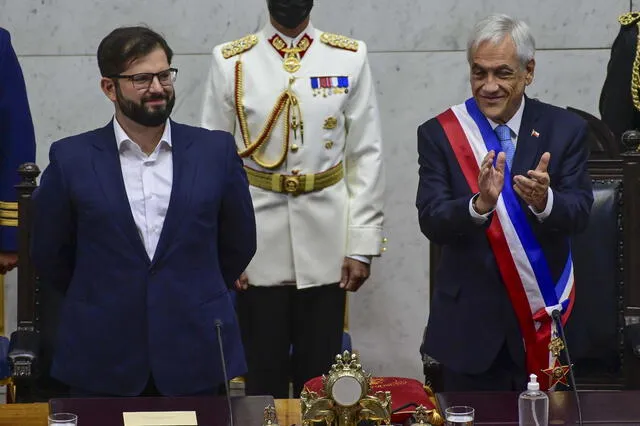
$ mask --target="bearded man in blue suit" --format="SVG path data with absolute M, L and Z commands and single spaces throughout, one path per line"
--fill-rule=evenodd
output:
M 175 100 L 174 83 L 178 71 L 171 67 L 172 51 L 160 35 L 143 26 L 114 29 L 100 44 L 97 55 L 103 93 L 115 104 L 115 117 L 105 127 L 55 142 L 50 149 L 50 161 L 35 195 L 35 224 L 32 243 L 33 259 L 42 283 L 64 293 L 50 375 L 69 385 L 73 396 L 113 395 L 117 396 L 214 394 L 224 379 L 218 335 L 222 338 L 228 373 L 231 377 L 243 374 L 247 368 L 229 289 L 251 260 L 256 248 L 255 220 L 247 180 L 231 134 L 182 125 L 169 119 Z
M 587 226 L 593 196 L 587 168 L 587 123 L 571 112 L 524 96 L 525 87 L 533 81 L 535 43 L 527 24 L 504 15 L 493 15 L 479 22 L 469 39 L 467 51 L 473 97 L 421 125 L 418 130 L 419 182 L 417 205 L 421 230 L 434 243 L 442 247 L 441 258 L 435 277 L 433 298 L 422 351 L 442 363 L 445 391 L 523 390 L 530 372 L 538 375 L 543 388 L 551 385 L 543 372 L 557 362 L 549 351 L 549 342 L 559 335 L 550 315 L 557 310 L 566 322 L 575 295 L 569 238 Z

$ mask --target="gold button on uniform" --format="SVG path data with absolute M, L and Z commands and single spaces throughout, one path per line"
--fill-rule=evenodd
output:
M 334 143 L 333 141 L 329 141 L 325 142 L 325 148 L 327 149 L 331 149 L 333 147 Z
M 384 243 L 387 243 L 388 241 L 388 240 L 386 237 L 382 239 L 383 244 Z
M 290 151 L 294 153 L 298 151 L 299 147 L 297 144 L 292 144 L 294 145 L 291 145 L 290 149 L 292 150 Z

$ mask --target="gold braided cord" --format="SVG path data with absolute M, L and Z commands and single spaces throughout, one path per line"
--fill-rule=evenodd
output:
M 243 103 L 244 91 L 244 79 L 242 67 L 242 62 L 237 60 L 235 70 L 235 102 L 236 112 L 240 125 L 240 129 L 245 149 L 240 151 L 239 155 L 244 158 L 249 156 L 261 167 L 271 170 L 279 168 L 285 162 L 289 146 L 289 133 L 290 129 L 289 122 L 291 111 L 291 105 L 298 103 L 296 96 L 288 89 L 281 94 L 269 115 L 261 132 L 256 140 L 252 141 L 249 131 L 246 114 Z M 267 163 L 262 159 L 258 157 L 258 151 L 269 138 L 275 125 L 284 111 L 285 115 L 284 136 L 280 158 L 273 163 Z
M 639 93 L 640 87 L 640 21 L 637 24 L 638 29 L 638 33 L 636 43 L 636 49 L 635 56 L 632 69 L 631 88 L 631 93 L 634 107 L 640 112 L 640 97 Z

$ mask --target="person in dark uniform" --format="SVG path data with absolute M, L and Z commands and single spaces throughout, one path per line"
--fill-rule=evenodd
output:
M 618 18 L 621 28 L 612 46 L 610 59 L 607 68 L 607 73 L 600 97 L 599 109 L 602 119 L 608 126 L 613 133 L 617 141 L 621 140 L 622 134 L 627 130 L 640 128 L 640 56 L 638 48 L 638 39 L 640 24 L 640 12 L 628 12 Z
M 4 274 L 17 266 L 18 257 L 17 252 L 17 193 L 14 187 L 19 181 L 17 170 L 20 164 L 35 161 L 35 137 L 23 74 L 15 52 L 11 43 L 11 38 L 9 32 L 0 27 L 0 274 Z

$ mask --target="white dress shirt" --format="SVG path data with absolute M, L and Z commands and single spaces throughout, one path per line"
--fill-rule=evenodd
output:
M 521 125 L 525 103 L 525 99 L 524 97 L 518 109 L 514 115 L 505 125 L 510 129 L 512 142 L 517 149 L 518 136 Z M 537 212 L 532 206 L 528 206 L 540 223 L 550 215 L 553 204 L 553 192 L 550 187 L 547 188 L 548 197 L 545 209 L 541 212 Z M 473 201 L 479 196 L 479 192 L 472 197 L 469 203 L 469 211 L 472 218 L 476 223 L 480 224 L 485 222 L 490 214 L 495 210 L 495 208 L 484 214 L 481 214 L 476 211 L 473 206 Z M 493 130 L 495 131 L 499 124 L 487 118 Z M 505 185 L 511 183 L 505 182 Z
M 161 139 L 153 152 L 149 155 L 145 154 L 137 144 L 131 140 L 114 116 L 114 129 L 125 187 L 132 214 L 141 239 L 149 258 L 153 259 L 163 226 L 170 199 L 173 177 L 172 147 L 170 121 L 167 120 Z

